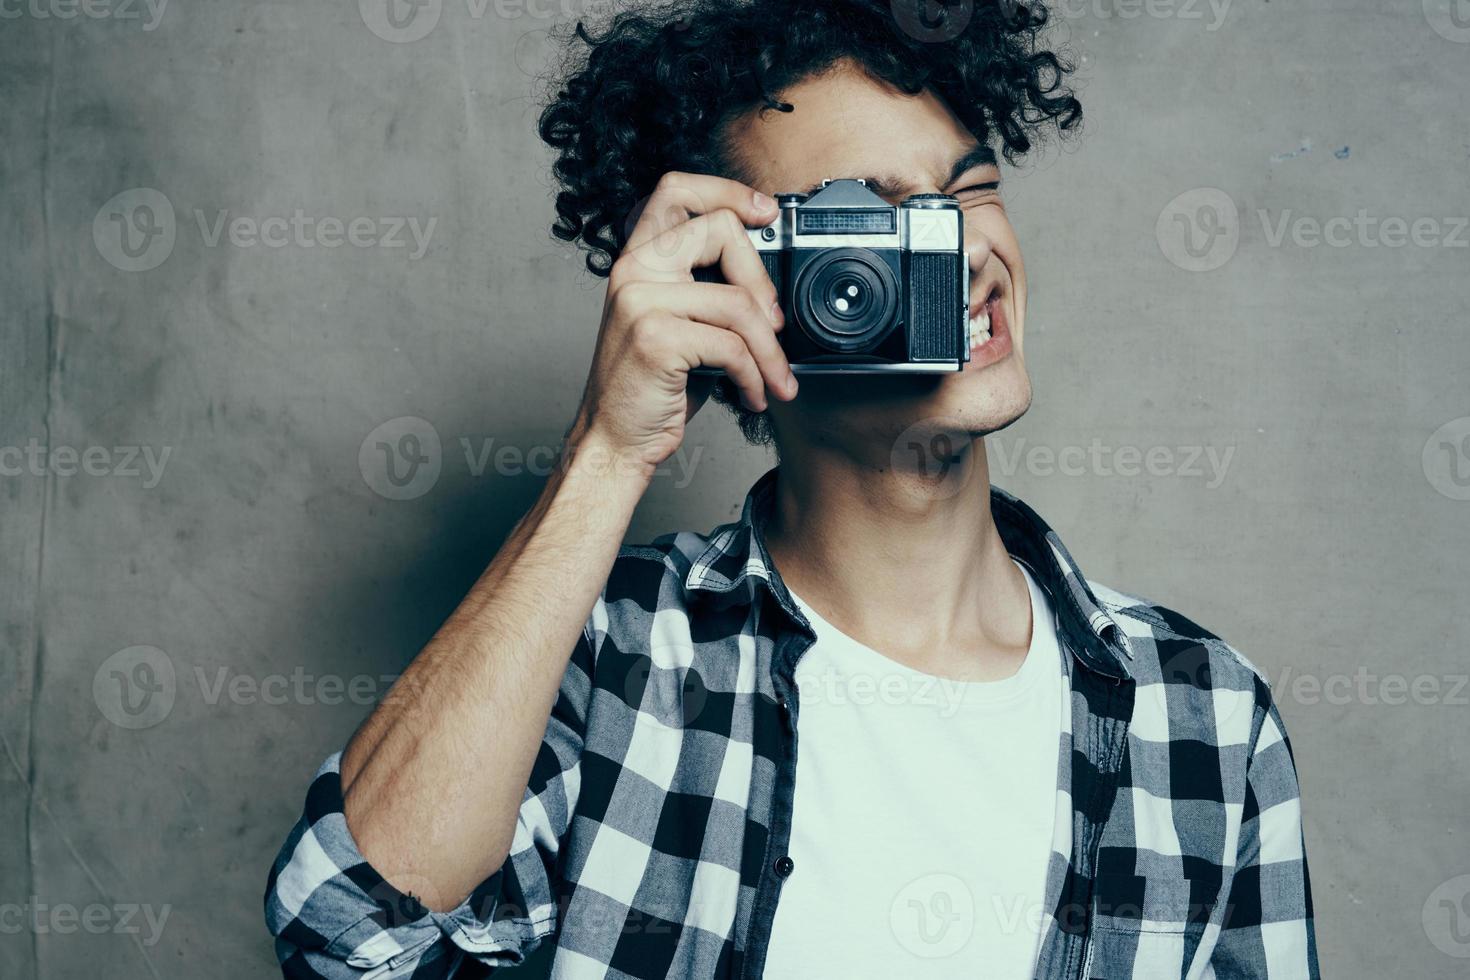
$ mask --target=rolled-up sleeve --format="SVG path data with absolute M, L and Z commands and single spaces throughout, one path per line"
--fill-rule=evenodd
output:
M 1225 980 L 1316 980 L 1319 976 L 1309 875 L 1303 836 L 1301 799 L 1292 751 L 1281 718 L 1263 681 L 1257 684 L 1257 703 L 1261 718 L 1248 763 L 1246 794 L 1235 869 L 1223 925 L 1211 962 L 1215 976 Z
M 507 861 L 457 908 L 441 913 L 427 910 L 412 893 L 412 882 L 399 882 L 407 891 L 402 893 L 362 856 L 345 821 L 339 768 L 341 752 L 332 755 L 319 767 L 308 792 L 304 811 L 282 847 L 270 873 L 265 898 L 265 915 L 285 978 L 445 978 L 470 956 L 491 968 L 516 964 L 557 929 L 557 859 L 578 798 L 580 765 L 596 648 L 594 627 L 601 609 L 595 609 L 570 658 L 523 800 Z M 466 759 L 465 779 L 472 779 L 481 759 Z

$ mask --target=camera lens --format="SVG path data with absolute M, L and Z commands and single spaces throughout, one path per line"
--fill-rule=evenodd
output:
M 871 302 L 872 295 L 865 281 L 858 277 L 846 275 L 831 281 L 824 299 L 827 309 L 838 322 L 861 322 Z
M 827 250 L 810 261 L 802 271 L 795 286 L 793 300 L 799 323 L 817 345 L 840 353 L 862 352 L 876 346 L 894 325 L 898 295 L 897 284 L 891 269 L 880 257 L 866 248 L 841 247 Z

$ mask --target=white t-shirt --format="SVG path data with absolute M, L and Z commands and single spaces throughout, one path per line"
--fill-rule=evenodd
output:
M 818 636 L 796 667 L 799 701 L 797 766 L 789 856 L 795 864 L 780 893 L 763 976 L 776 980 L 809 980 L 814 977 L 879 977 L 1019 980 L 1033 976 L 1055 816 L 1057 771 L 1062 719 L 1062 669 L 1054 613 L 1045 592 L 1022 565 L 1031 593 L 1033 630 L 1028 653 L 1016 675 L 996 682 L 960 682 L 910 669 L 840 633 L 793 595 Z

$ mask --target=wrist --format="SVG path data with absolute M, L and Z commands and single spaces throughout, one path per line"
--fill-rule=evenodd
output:
M 559 457 L 558 466 L 562 481 L 595 484 L 604 493 L 617 497 L 627 495 L 635 502 L 649 488 L 656 469 L 635 450 L 619 445 L 579 419 L 568 432 Z

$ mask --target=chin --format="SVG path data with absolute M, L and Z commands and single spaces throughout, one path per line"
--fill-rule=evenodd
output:
M 979 437 L 1002 430 L 1023 416 L 1032 403 L 1032 390 L 1029 378 L 1018 357 L 1013 355 L 1005 360 L 973 372 L 968 368 L 939 385 L 923 411 L 926 416 L 953 420 L 954 428 L 973 437 Z
M 939 377 L 872 376 L 855 383 L 850 376 L 806 376 L 797 400 L 789 405 L 771 405 L 779 433 L 781 429 L 804 430 L 807 440 L 828 445 L 871 446 L 880 441 L 895 446 L 908 445 L 916 439 L 926 444 L 936 437 L 944 437 L 950 446 L 1002 430 L 1021 417 L 1031 405 L 1032 387 L 1020 357 L 1014 355 L 978 369 L 970 366 L 959 372 Z

